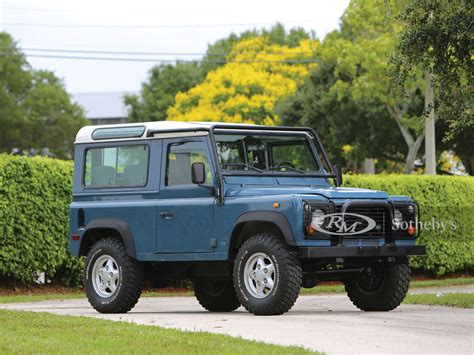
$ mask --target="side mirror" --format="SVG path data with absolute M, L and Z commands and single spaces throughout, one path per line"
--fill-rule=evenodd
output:
M 191 167 L 192 169 L 192 183 L 200 185 L 204 183 L 206 179 L 205 164 L 201 162 L 196 162 L 198 163 L 193 163 Z
M 335 179 L 335 183 L 337 187 L 341 186 L 343 182 L 342 169 L 342 167 L 335 164 L 334 169 L 336 177 Z

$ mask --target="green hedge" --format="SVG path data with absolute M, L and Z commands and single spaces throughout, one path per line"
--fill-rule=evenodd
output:
M 428 256 L 410 259 L 413 267 L 439 275 L 450 272 L 454 272 L 474 269 L 474 235 L 472 228 L 474 221 L 474 177 L 408 175 L 345 175 L 344 186 L 367 188 L 386 191 L 392 195 L 404 195 L 412 197 L 419 205 L 421 213 L 420 219 L 422 223 L 433 222 L 433 217 L 438 224 L 443 223 L 446 227 L 444 231 L 440 229 L 426 228 L 422 230 L 417 243 L 427 245 Z
M 48 279 L 68 285 L 76 285 L 80 283 L 82 261 L 68 255 L 68 211 L 71 198 L 73 166 L 71 162 L 38 157 L 32 158 L 12 156 L 2 154 L 0 158 L 0 279 L 25 283 L 33 283 L 37 278 L 38 272 L 45 272 Z
M 32 284 L 36 280 L 38 272 L 45 272 L 48 279 L 67 285 L 78 285 L 81 280 L 82 260 L 69 256 L 68 249 L 68 207 L 71 200 L 73 166 L 71 162 L 42 158 L 16 157 L 2 154 L 0 158 L 0 279 Z M 421 220 L 426 221 L 435 216 L 438 221 L 456 223 L 456 230 L 449 229 L 443 233 L 431 230 L 422 232 L 419 242 L 428 246 L 428 257 L 412 259 L 412 264 L 415 268 L 437 274 L 474 269 L 474 240 L 472 231 L 474 204 L 474 177 L 460 177 L 388 175 L 358 176 L 345 176 L 344 186 L 362 187 L 387 191 L 391 194 L 412 196 L 421 206 Z

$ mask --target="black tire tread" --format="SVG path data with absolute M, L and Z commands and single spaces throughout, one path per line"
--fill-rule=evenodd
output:
M 103 238 L 93 245 L 87 257 L 86 263 L 95 250 L 102 247 L 113 249 L 117 253 L 119 260 L 115 260 L 122 266 L 122 278 L 124 281 L 121 287 L 120 294 L 114 302 L 107 304 L 101 304 L 95 301 L 90 293 L 86 291 L 87 297 L 90 304 L 100 313 L 126 313 L 132 309 L 135 306 L 139 299 L 143 288 L 144 274 L 141 265 L 135 260 L 129 257 L 123 244 L 118 238 L 108 237 L 107 238 Z
M 383 288 L 374 295 L 368 296 L 361 293 L 356 282 L 345 282 L 345 289 L 352 303 L 361 310 L 366 311 L 390 311 L 398 307 L 403 301 L 408 291 L 411 277 L 411 272 L 410 268 L 406 262 L 399 262 L 392 264 L 386 264 L 387 270 Z
M 213 296 L 209 295 L 201 285 L 199 280 L 193 280 L 193 284 L 195 296 L 200 305 L 205 309 L 211 312 L 230 312 L 235 310 L 240 307 L 240 303 L 235 292 L 232 281 L 226 286 L 222 293 L 218 296 Z
M 278 302 L 275 304 L 269 303 L 265 306 L 257 306 L 246 301 L 237 288 L 238 277 L 237 262 L 234 266 L 234 285 L 236 289 L 237 296 L 241 304 L 251 313 L 257 315 L 280 315 L 289 311 L 293 306 L 298 298 L 302 280 L 302 268 L 298 257 L 298 253 L 277 237 L 269 234 L 257 234 L 247 239 L 242 245 L 237 255 L 236 260 L 240 260 L 241 253 L 254 244 L 265 244 L 273 250 L 275 254 L 279 256 L 279 261 L 281 264 L 281 272 L 287 275 L 287 282 L 279 285 L 281 289 Z

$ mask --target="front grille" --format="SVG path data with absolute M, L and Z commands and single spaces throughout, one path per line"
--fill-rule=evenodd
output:
M 390 218 L 387 214 L 387 210 L 385 207 L 373 206 L 350 206 L 346 210 L 347 213 L 352 213 L 361 215 L 365 216 L 374 220 L 376 224 L 373 229 L 362 234 L 357 234 L 353 236 L 345 236 L 345 238 L 367 238 L 385 236 L 387 232 L 388 226 L 391 226 Z M 359 219 L 355 216 L 347 215 L 345 218 L 346 223 L 351 224 L 357 221 Z M 361 231 L 364 227 L 363 226 L 358 228 L 356 226 L 356 231 Z M 341 208 L 339 205 L 339 212 Z
M 391 231 L 391 227 L 390 212 L 386 205 L 375 204 L 371 205 L 370 203 L 362 205 L 359 204 L 349 205 L 344 212 L 349 213 L 358 214 L 370 218 L 375 221 L 375 227 L 371 230 L 363 233 L 351 235 L 344 235 L 343 238 L 348 239 L 373 238 L 386 237 Z M 322 209 L 326 214 L 341 213 L 342 205 L 337 205 L 333 203 L 328 204 L 314 203 L 309 203 L 311 210 L 304 215 L 304 222 L 305 226 L 309 226 L 311 223 L 313 210 Z M 337 238 L 337 234 L 325 233 L 317 231 L 312 235 L 307 235 L 308 238 L 321 239 L 328 239 Z M 345 215 L 344 220 L 347 226 L 351 226 L 355 222 L 359 220 L 356 216 Z M 326 230 L 333 233 L 337 231 L 337 227 L 327 227 L 328 221 L 326 219 L 326 224 L 322 226 Z M 356 226 L 354 231 L 358 232 L 365 228 L 367 225 L 362 224 Z

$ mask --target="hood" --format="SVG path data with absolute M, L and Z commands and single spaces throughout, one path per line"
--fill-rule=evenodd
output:
M 281 195 L 286 194 L 316 195 L 331 199 L 387 199 L 388 195 L 386 192 L 359 188 L 339 188 L 329 187 L 293 186 L 272 185 L 274 186 L 229 186 L 226 190 L 226 196 L 232 197 L 243 196 Z

